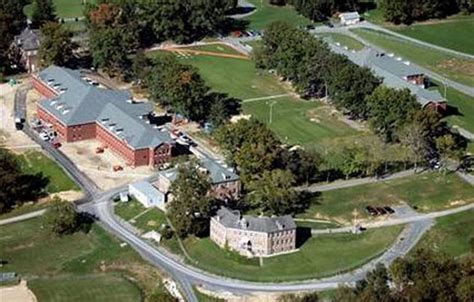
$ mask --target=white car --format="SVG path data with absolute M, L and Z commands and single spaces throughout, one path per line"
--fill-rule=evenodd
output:
M 44 141 L 48 141 L 50 140 L 50 136 L 46 133 L 45 132 L 41 132 L 39 135 L 40 138 Z

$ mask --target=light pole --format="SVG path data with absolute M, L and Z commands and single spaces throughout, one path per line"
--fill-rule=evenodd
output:
M 272 122 L 273 110 L 273 106 L 278 102 L 276 101 L 270 101 L 272 102 L 268 102 L 266 103 L 270 106 L 269 115 L 269 124 L 273 123 Z

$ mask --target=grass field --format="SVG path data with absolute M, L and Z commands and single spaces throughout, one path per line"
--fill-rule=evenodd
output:
M 83 4 L 84 0 L 53 0 L 55 7 L 57 16 L 61 18 L 66 18 L 83 17 L 84 6 Z M 25 6 L 24 10 L 27 16 L 31 17 L 32 9 L 32 4 Z M 95 0 L 86 0 L 90 3 L 96 2 Z
M 256 69 L 253 61 L 237 59 L 206 56 L 189 56 L 188 59 L 180 59 L 184 62 L 196 66 L 208 85 L 215 91 L 227 93 L 232 96 L 244 100 L 242 107 L 244 114 L 250 114 L 263 122 L 268 123 L 269 127 L 285 142 L 292 144 L 303 144 L 308 145 L 318 143 L 338 137 L 348 137 L 359 133 L 338 119 L 339 113 L 319 102 L 304 101 L 291 96 L 282 97 L 272 100 L 263 100 L 244 102 L 248 99 L 288 94 L 291 89 L 281 82 L 274 76 L 265 71 Z M 272 111 L 272 124 L 269 123 L 270 103 L 274 103 Z
M 313 145 L 338 137 L 357 135 L 358 132 L 336 118 L 339 113 L 330 107 L 318 102 L 304 101 L 289 97 L 272 100 L 265 100 L 243 103 L 243 110 L 246 114 L 250 114 L 268 125 L 271 129 L 275 131 L 283 142 L 291 144 Z M 270 123 L 270 104 L 273 104 L 272 113 L 272 123 Z
M 119 241 L 111 237 L 102 229 L 94 225 L 91 231 L 87 234 L 81 232 L 62 237 L 54 236 L 44 228 L 41 218 L 15 224 L 7 225 L 0 227 L 0 254 L 7 264 L 0 268 L 0 272 L 17 272 L 21 277 L 31 281 L 32 289 L 42 301 L 142 301 L 142 292 L 150 292 L 155 289 L 160 276 L 155 269 L 145 264 L 138 254 L 128 246 L 122 248 Z M 128 280 L 135 279 L 134 285 Z
M 472 37 L 474 32 L 474 16 L 456 16 L 458 17 L 451 18 L 437 22 L 421 23 L 409 26 L 403 26 L 391 29 L 396 31 L 404 35 L 420 40 L 437 45 L 459 51 L 471 54 L 474 54 L 474 38 Z
M 314 198 L 313 203 L 307 211 L 299 216 L 306 218 L 326 218 L 348 224 L 354 216 L 354 212 L 357 211 L 357 218 L 369 218 L 364 208 L 369 205 L 377 206 L 402 204 L 402 201 L 406 203 L 422 212 L 427 212 L 440 210 L 466 203 L 474 202 L 474 188 L 462 180 L 455 174 L 450 174 L 446 175 L 435 172 L 431 172 L 396 180 L 388 181 L 342 189 L 322 192 L 321 196 Z
M 189 253 L 193 259 L 198 261 L 197 266 L 215 273 L 230 277 L 253 281 L 274 282 L 316 278 L 334 274 L 360 266 L 380 254 L 391 245 L 401 231 L 401 226 L 370 230 L 360 235 L 344 234 L 323 235 L 311 238 L 305 242 L 298 252 L 264 259 L 262 268 L 259 264 L 257 259 L 250 259 L 245 261 L 243 257 L 236 259 L 207 238 L 203 239 L 188 239 L 185 244 Z
M 358 35 L 369 42 L 386 50 L 392 52 L 432 71 L 465 85 L 474 86 L 474 60 L 462 59 L 458 58 L 443 52 L 416 45 L 416 44 L 382 33 L 371 30 L 363 29 L 352 29 L 351 31 Z
M 299 26 L 303 25 L 312 24 L 311 20 L 308 19 L 300 15 L 295 11 L 293 7 L 289 5 L 283 6 L 278 6 L 270 5 L 268 0 L 247 0 L 251 3 L 256 6 L 256 11 L 251 15 L 244 19 L 250 21 L 249 28 L 256 29 L 262 29 L 270 24 L 275 21 L 285 21 L 295 26 Z
M 450 106 L 458 109 L 459 114 L 447 116 L 446 119 L 449 123 L 453 125 L 457 125 L 469 131 L 474 133 L 474 98 L 462 93 L 455 89 L 448 87 L 446 90 L 446 97 Z M 437 82 L 439 92 L 444 96 L 444 86 Z
M 427 233 L 423 237 L 414 250 L 422 248 L 444 252 L 454 257 L 462 256 L 472 251 L 471 250 L 469 242 L 471 238 L 474 238 L 474 210 L 468 211 L 440 218 L 438 218 L 434 227 Z
M 34 279 L 28 283 L 29 288 L 34 292 L 39 302 L 40 301 L 60 302 L 65 301 L 73 302 L 94 301 L 112 301 L 116 302 L 141 301 L 142 294 L 139 288 L 134 284 L 119 275 L 109 274 L 94 274 L 89 276 L 71 276 L 50 278 Z
M 331 39 L 333 41 L 349 48 L 349 49 L 358 51 L 363 49 L 364 45 L 360 42 L 353 38 L 343 34 L 331 33 L 329 34 L 325 34 L 317 35 L 323 37 L 327 37 Z
M 18 156 L 21 166 L 23 171 L 34 174 L 35 173 L 41 172 L 48 177 L 50 181 L 47 187 L 47 191 L 50 193 L 54 193 L 63 191 L 74 190 L 80 190 L 77 186 L 69 177 L 54 161 L 50 159 L 41 152 L 34 151 L 30 151 Z
M 233 54 L 242 55 L 241 53 L 237 51 L 232 48 L 225 45 L 215 44 L 209 44 L 207 45 L 202 45 L 190 47 L 186 47 L 186 49 L 190 49 L 195 50 L 213 52 L 218 53 L 229 54 Z

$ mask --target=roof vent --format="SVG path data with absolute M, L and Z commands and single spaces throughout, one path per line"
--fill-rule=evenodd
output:
M 390 56 L 388 57 L 394 57 L 394 53 L 390 53 L 386 55 Z
M 59 101 L 55 100 L 52 100 L 50 104 L 52 105 L 50 106 L 53 106 Z
M 410 65 L 410 61 L 404 61 L 403 63 L 408 66 Z
M 70 109 L 66 109 L 61 113 L 64 115 L 66 115 L 69 111 L 70 113 Z
M 133 102 L 134 104 L 133 99 L 127 99 L 126 102 L 132 104 Z
M 245 218 L 241 218 L 239 222 L 240 226 L 244 229 L 247 229 L 248 227 L 248 223 L 246 219 Z
M 280 230 L 284 229 L 284 225 L 279 221 L 276 221 L 275 223 L 278 229 L 279 230 Z
M 397 57 L 396 59 L 397 61 L 401 61 L 403 59 L 401 57 Z

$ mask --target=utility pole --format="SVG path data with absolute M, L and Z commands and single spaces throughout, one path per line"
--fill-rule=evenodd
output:
M 446 101 L 447 97 L 447 83 L 445 82 L 443 82 L 444 86 L 444 98 Z

